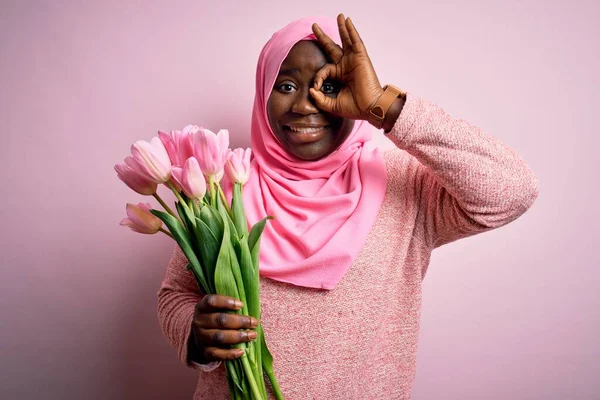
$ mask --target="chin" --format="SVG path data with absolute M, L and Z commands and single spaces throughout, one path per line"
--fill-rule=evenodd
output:
M 335 149 L 328 146 L 324 148 L 323 144 L 317 143 L 312 143 L 300 146 L 296 146 L 292 148 L 287 149 L 289 153 L 302 160 L 307 161 L 316 161 L 325 157 L 332 153 Z

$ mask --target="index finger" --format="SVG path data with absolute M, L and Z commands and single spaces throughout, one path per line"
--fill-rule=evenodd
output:
M 317 23 L 314 23 L 312 26 L 313 31 L 319 43 L 331 60 L 336 63 L 340 60 L 343 54 L 342 48 L 338 45 L 319 27 Z
M 344 15 L 345 14 L 339 14 L 337 18 L 338 27 L 341 40 L 343 45 L 343 49 L 347 50 L 348 49 L 352 48 L 352 41 L 349 35 L 346 25 L 346 19 Z
M 231 297 L 215 294 L 207 294 L 197 303 L 197 307 L 204 312 L 209 312 L 223 310 L 238 310 L 243 307 L 243 303 L 239 300 Z

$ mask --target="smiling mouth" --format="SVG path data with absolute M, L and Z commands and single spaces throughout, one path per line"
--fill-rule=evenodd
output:
M 298 144 L 315 142 L 321 139 L 328 133 L 330 129 L 330 125 L 321 126 L 317 127 L 297 126 L 292 126 L 284 125 L 283 128 L 291 142 Z

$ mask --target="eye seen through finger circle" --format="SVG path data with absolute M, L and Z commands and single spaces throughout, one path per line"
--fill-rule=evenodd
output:
M 328 94 L 335 94 L 339 93 L 340 89 L 340 85 L 338 83 L 330 81 L 325 81 L 322 85 L 321 90 L 323 93 Z

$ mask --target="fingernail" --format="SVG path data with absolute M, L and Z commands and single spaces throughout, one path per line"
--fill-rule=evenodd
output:
M 240 357 L 246 352 L 242 349 L 236 349 L 235 351 L 235 355 L 238 357 Z
M 248 338 L 251 340 L 253 340 L 257 338 L 257 333 L 254 331 L 249 331 L 247 334 Z
M 258 326 L 258 322 L 257 319 L 253 318 L 252 317 L 250 323 L 252 327 L 254 327 Z
M 233 300 L 233 306 L 238 309 L 241 309 L 243 306 L 242 302 L 238 300 Z

